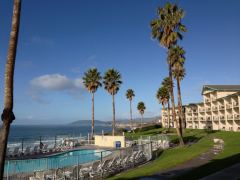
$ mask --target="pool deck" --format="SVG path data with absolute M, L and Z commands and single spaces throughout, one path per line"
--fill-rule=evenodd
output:
M 101 147 L 93 145 L 83 145 L 85 146 L 81 146 L 73 148 L 63 151 L 59 150 L 61 151 L 48 152 L 44 153 L 38 153 L 26 155 L 22 155 L 13 157 L 7 157 L 6 160 L 19 160 L 34 159 L 45 158 L 51 156 L 57 155 L 69 152 L 77 150 L 82 150 L 86 149 L 95 150 L 107 150 L 111 151 L 115 149 L 113 148 Z

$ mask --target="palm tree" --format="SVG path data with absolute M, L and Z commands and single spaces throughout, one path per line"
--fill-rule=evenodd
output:
M 137 108 L 139 112 L 141 115 L 141 130 L 142 128 L 143 115 L 146 108 L 144 102 L 143 103 L 142 101 L 138 103 Z
M 113 69 L 110 69 L 106 71 L 103 78 L 104 79 L 103 84 L 104 82 L 104 87 L 108 92 L 108 93 L 112 95 L 112 101 L 113 115 L 112 132 L 113 137 L 115 134 L 115 101 L 114 97 L 117 93 L 119 90 L 120 86 L 122 83 L 121 79 L 121 75 L 117 70 Z
M 17 48 L 18 36 L 19 29 L 20 23 L 21 1 L 22 0 L 14 0 L 13 9 L 12 23 L 12 27 L 10 35 L 9 46 L 7 60 L 5 68 L 5 81 L 4 102 L 4 109 L 1 118 L 3 122 L 0 133 L 0 145 L 1 143 L 0 150 L 0 179 L 3 179 L 4 171 L 5 157 L 8 138 L 9 133 L 10 125 L 15 118 L 13 111 L 13 91 L 14 71 Z
M 184 16 L 184 10 L 178 7 L 176 4 L 166 3 L 165 7 L 162 7 L 158 8 L 157 13 L 157 18 L 151 21 L 152 35 L 153 39 L 157 39 L 161 45 L 169 50 L 170 48 L 176 44 L 178 39 L 182 39 L 183 37 L 181 33 L 186 32 L 186 28 L 181 22 Z M 175 104 L 174 97 L 173 88 L 172 86 L 170 90 L 171 102 L 173 111 L 172 113 L 174 121 L 176 122 Z M 179 137 L 180 145 L 184 145 L 183 139 L 179 127 L 176 127 L 177 132 Z M 168 62 L 169 77 L 172 82 L 173 77 L 172 76 L 172 64 Z
M 167 88 L 163 86 L 161 86 L 158 90 L 156 96 L 157 100 L 158 98 L 159 104 L 160 102 L 165 110 L 165 104 L 169 105 L 168 106 L 168 128 L 170 128 L 170 111 L 169 98 L 170 100 L 169 92 Z
M 126 98 L 129 100 L 130 104 L 130 115 L 131 129 L 133 129 L 132 114 L 132 100 L 135 95 L 133 90 L 132 89 L 128 89 L 126 92 Z
M 173 83 L 169 77 L 165 77 L 162 82 L 162 85 L 166 90 L 168 92 L 169 98 L 167 104 L 168 102 L 168 118 L 169 122 L 168 123 L 169 127 L 167 128 L 170 128 L 170 101 L 169 103 L 170 99 L 170 95 L 171 89 L 172 88 L 174 87 Z M 173 122 L 171 123 L 174 123 L 173 117 L 173 112 L 172 114 L 172 120 Z M 173 106 L 171 110 L 172 110 L 172 113 L 173 111 Z M 176 125 L 175 126 L 176 128 Z
M 100 72 L 98 72 L 97 68 L 91 68 L 93 69 L 89 69 L 84 75 L 83 79 L 83 83 L 84 85 L 87 89 L 92 95 L 92 129 L 91 136 L 93 139 L 94 133 L 94 95 L 98 88 L 102 86 L 101 82 L 102 76 L 101 78 Z
M 181 90 L 180 83 L 183 79 L 184 78 L 186 73 L 185 72 L 184 64 L 185 62 L 185 52 L 183 48 L 178 46 L 176 46 L 170 49 L 170 55 L 173 65 L 173 76 L 176 80 L 177 82 L 178 100 L 178 107 L 180 122 L 179 120 L 181 133 L 183 132 L 182 121 L 184 120 L 183 115 L 182 109 L 182 105 Z M 185 125 L 185 122 L 184 123 Z

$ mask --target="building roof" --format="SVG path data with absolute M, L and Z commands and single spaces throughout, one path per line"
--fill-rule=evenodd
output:
M 214 90 L 221 91 L 240 91 L 240 85 L 204 85 L 202 91 L 202 95 L 204 91 L 207 90 L 211 90 L 216 91 Z

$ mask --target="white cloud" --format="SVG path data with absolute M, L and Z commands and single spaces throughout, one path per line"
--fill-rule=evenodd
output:
M 44 93 L 51 91 L 54 92 L 65 92 L 70 95 L 73 96 L 78 96 L 82 91 L 84 87 L 83 86 L 82 80 L 81 78 L 71 79 L 64 75 L 58 74 L 47 74 L 35 78 L 30 81 L 30 94 L 33 100 L 42 103 L 46 102 L 42 97 Z

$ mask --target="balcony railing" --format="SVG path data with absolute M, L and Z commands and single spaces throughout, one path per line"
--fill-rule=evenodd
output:
M 213 121 L 218 121 L 219 119 L 219 117 L 217 116 L 213 116 Z
M 211 111 L 211 107 L 207 107 L 206 110 L 207 112 Z
M 193 120 L 196 121 L 199 119 L 196 117 L 194 117 Z
M 227 120 L 233 120 L 233 115 L 227 115 Z
M 233 102 L 233 106 L 236 107 L 240 106 L 239 105 L 239 103 L 237 102 Z
M 201 121 L 205 121 L 204 117 L 199 117 L 200 122 Z
M 212 111 L 217 111 L 218 109 L 218 107 L 217 106 L 213 106 L 212 109 Z
M 240 120 L 240 115 L 238 114 L 234 114 L 234 120 Z
M 205 98 L 205 103 L 209 103 L 210 102 L 210 98 Z
M 224 105 L 219 105 L 219 110 L 224 110 Z
M 217 96 L 216 98 L 215 96 L 211 98 L 212 101 L 216 101 L 217 100 Z
M 226 109 L 231 109 L 232 107 L 232 105 L 230 104 L 226 104 Z
M 225 120 L 225 116 L 221 115 L 220 118 L 220 120 Z
M 199 108 L 199 112 L 205 112 L 205 108 Z
M 207 121 L 211 121 L 211 117 L 209 116 L 205 119 L 207 119 Z

